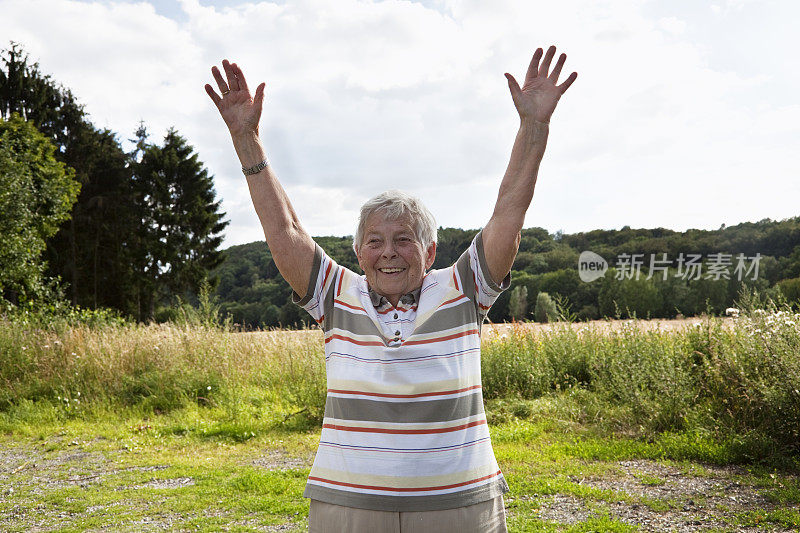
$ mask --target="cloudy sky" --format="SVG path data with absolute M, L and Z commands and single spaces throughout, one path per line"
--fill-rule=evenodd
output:
M 270 159 L 308 230 L 314 235 L 352 235 L 359 205 L 371 195 L 395 187 L 425 199 L 441 226 L 480 228 L 489 218 L 518 124 L 503 72 L 511 72 L 521 81 L 534 49 L 554 44 L 568 55 L 564 76 L 575 69 L 579 78 L 562 99 L 552 121 L 548 148 L 526 224 L 569 233 L 599 228 L 652 227 L 712 229 L 741 222 L 800 216 L 800 64 L 794 51 L 800 49 L 800 2 L 745 0 L 567 0 L 563 1 L 481 0 L 284 0 L 149 0 L 0 0 L 0 48 L 19 41 L 44 71 L 75 92 L 96 125 L 117 131 L 125 145 L 142 119 L 156 141 L 173 125 L 188 139 L 214 176 L 228 219 L 226 246 L 263 239 L 227 130 L 202 87 L 211 80 L 210 67 L 226 57 L 240 63 L 252 87 L 265 80 L 267 97 L 261 132 Z

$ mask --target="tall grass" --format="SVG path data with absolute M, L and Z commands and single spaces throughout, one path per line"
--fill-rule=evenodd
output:
M 12 321 L 0 319 L 0 411 L 9 411 L 25 402 L 46 402 L 59 406 L 66 415 L 77 416 L 89 406 L 104 405 L 113 408 L 135 408 L 143 412 L 165 412 L 191 404 L 234 409 L 240 408 L 244 390 L 261 391 L 258 395 L 308 407 L 305 412 L 313 419 L 321 418 L 325 392 L 324 361 L 321 338 L 318 332 L 302 332 L 289 336 L 281 332 L 237 333 L 214 327 L 183 325 L 107 325 L 103 327 L 76 326 L 60 331 L 23 327 Z
M 678 331 L 645 330 L 642 322 L 630 321 L 618 330 L 604 330 L 588 325 L 568 324 L 540 333 L 520 327 L 485 343 L 482 363 L 484 394 L 490 398 L 534 399 L 566 389 L 585 391 L 584 401 L 604 402 L 617 427 L 634 428 L 647 433 L 688 430 L 708 432 L 726 438 L 735 435 L 776 447 L 788 453 L 800 453 L 800 315 L 770 303 L 767 309 L 752 309 L 728 327 L 721 319 L 711 318 Z
M 693 431 L 722 438 L 738 438 L 790 454 L 800 454 L 800 315 L 770 302 L 762 308 L 749 308 L 731 326 L 713 318 L 678 331 L 645 330 L 641 321 L 629 321 L 620 329 L 608 330 L 586 324 L 563 323 L 541 333 L 519 325 L 504 336 L 484 339 L 482 369 L 485 398 L 527 401 L 543 397 L 581 403 L 573 416 L 605 421 L 618 429 L 640 433 Z M 238 333 L 197 320 L 165 325 L 139 325 L 110 320 L 101 325 L 64 324 L 54 329 L 15 319 L 0 318 L 0 415 L 11 418 L 33 412 L 30 405 L 47 406 L 53 417 L 86 417 L 93 406 L 158 413 L 186 407 L 222 409 L 232 420 L 261 415 L 265 410 L 281 409 L 280 420 L 302 420 L 312 425 L 322 420 L 326 391 L 322 335 L 318 331 Z M 519 416 L 531 415 L 530 409 L 518 408 Z

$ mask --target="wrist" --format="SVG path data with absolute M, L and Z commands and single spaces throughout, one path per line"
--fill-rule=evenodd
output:
M 532 119 L 521 120 L 518 135 L 532 145 L 545 142 L 549 133 L 549 123 L 537 121 Z
M 265 152 L 257 132 L 248 132 L 250 133 L 240 135 L 232 136 L 233 144 L 241 164 L 242 168 L 250 168 L 266 159 Z
M 520 127 L 538 128 L 549 127 L 549 119 L 545 121 L 540 120 L 529 117 L 520 117 Z

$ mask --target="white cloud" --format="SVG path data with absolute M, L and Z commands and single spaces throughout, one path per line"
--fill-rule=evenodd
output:
M 213 174 L 230 220 L 226 245 L 262 238 L 227 132 L 202 88 L 211 78 L 208 68 L 225 57 L 239 61 L 252 85 L 267 81 L 267 101 L 261 128 L 269 156 L 310 232 L 317 234 L 351 234 L 359 203 L 387 188 L 403 188 L 426 199 L 442 225 L 479 228 L 489 218 L 518 123 L 502 73 L 509 70 L 521 81 L 534 48 L 554 43 L 569 55 L 564 76 L 576 69 L 580 75 L 557 109 L 528 224 L 569 231 L 621 226 L 718 227 L 720 223 L 797 215 L 794 152 L 800 138 L 798 108 L 791 100 L 764 97 L 777 85 L 786 94 L 797 94 L 798 75 L 780 67 L 782 50 L 768 50 L 770 71 L 726 61 L 727 35 L 698 33 L 699 17 L 719 11 L 726 24 L 741 23 L 758 7 L 766 43 L 770 20 L 785 21 L 784 4 L 755 5 L 739 0 L 703 7 L 703 14 L 652 10 L 661 4 L 637 0 L 544 2 L 442 0 L 423 4 L 404 1 L 304 0 L 281 3 L 253 2 L 220 9 L 195 0 L 180 0 L 183 17 L 171 19 L 147 2 L 52 0 L 0 0 L 0 35 L 22 43 L 43 69 L 75 92 L 98 125 L 110 127 L 126 140 L 143 118 L 156 139 L 172 124 L 195 146 Z M 798 47 L 796 33 L 784 33 L 786 50 Z

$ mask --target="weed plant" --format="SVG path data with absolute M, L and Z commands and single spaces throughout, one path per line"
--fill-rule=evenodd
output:
M 588 424 L 615 433 L 675 443 L 681 449 L 713 441 L 729 443 L 730 454 L 721 460 L 759 461 L 778 455 L 800 455 L 800 316 L 784 305 L 748 302 L 731 325 L 713 317 L 681 330 L 646 330 L 642 322 L 633 320 L 613 331 L 589 324 L 561 323 L 541 332 L 516 325 L 507 334 L 483 339 L 482 374 L 490 421 L 496 424 L 519 419 L 544 419 L 566 424 Z M 326 387 L 322 335 L 318 330 L 241 333 L 208 320 L 209 310 L 197 314 L 185 313 L 181 323 L 141 325 L 116 320 L 62 321 L 55 327 L 21 314 L 0 317 L 0 428 L 11 429 L 18 422 L 53 421 L 74 418 L 88 419 L 101 413 L 131 412 L 141 416 L 185 410 L 212 410 L 220 422 L 215 430 L 241 441 L 264 424 L 306 429 L 317 428 L 324 411 Z M 175 424 L 175 432 L 193 430 L 186 425 Z
M 648 436 L 664 433 L 689 434 L 702 441 L 707 435 L 727 443 L 738 461 L 761 460 L 771 456 L 800 454 L 800 314 L 773 302 L 754 308 L 752 301 L 744 301 L 742 317 L 730 324 L 713 317 L 678 331 L 646 330 L 642 321 L 627 321 L 619 330 L 600 330 L 598 326 L 566 323 L 541 332 L 516 326 L 508 333 L 484 342 L 482 367 L 485 397 L 498 400 L 493 418 L 500 422 L 532 411 L 524 402 L 536 399 L 557 398 L 558 409 L 549 411 L 546 416 L 582 422 L 599 421 L 611 431 Z

